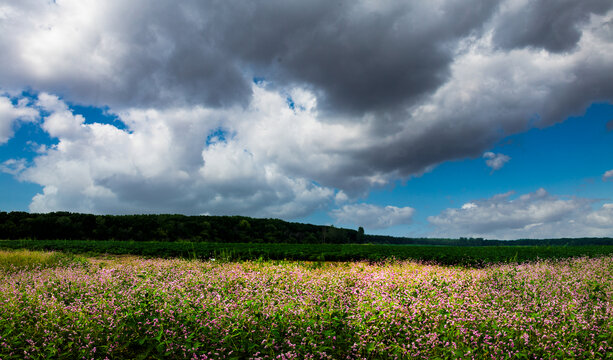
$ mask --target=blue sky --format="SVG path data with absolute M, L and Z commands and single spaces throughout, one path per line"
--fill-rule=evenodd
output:
M 213 4 L 187 0 L 180 8 L 173 1 L 150 3 L 110 1 L 103 5 L 93 1 L 32 1 L 6 5 L 1 12 L 0 62 L 0 211 L 67 211 L 106 214 L 161 213 L 245 215 L 366 229 L 368 233 L 426 237 L 544 238 L 551 237 L 613 236 L 613 45 L 613 3 L 601 0 L 556 3 L 506 0 L 462 4 L 474 10 L 459 19 L 455 2 L 385 1 L 301 2 L 274 0 L 255 8 L 234 0 Z

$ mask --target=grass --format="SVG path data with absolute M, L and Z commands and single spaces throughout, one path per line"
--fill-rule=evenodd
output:
M 85 258 L 70 254 L 59 252 L 32 251 L 24 249 L 20 249 L 16 250 L 0 250 L 0 271 L 11 271 L 24 270 L 36 268 L 49 268 L 67 266 L 79 264 L 85 264 L 88 262 Z

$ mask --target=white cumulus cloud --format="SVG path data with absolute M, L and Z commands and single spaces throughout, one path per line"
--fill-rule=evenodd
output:
M 532 193 L 523 194 L 515 198 L 513 192 L 497 195 L 487 199 L 473 201 L 464 205 L 460 208 L 450 208 L 443 211 L 438 215 L 428 217 L 428 221 L 436 228 L 431 235 L 452 237 L 467 236 L 501 239 L 599 236 L 613 236 L 613 204 L 604 204 L 602 208 L 595 210 L 591 208 L 594 200 L 573 197 L 568 198 L 552 195 L 542 188 Z
M 271 157 L 284 155 L 281 151 L 274 153 L 272 148 L 260 147 L 258 141 L 271 141 L 281 133 L 269 133 L 264 129 L 243 135 L 227 135 L 227 139 L 207 142 L 206 138 L 219 131 L 220 126 L 227 117 L 241 117 L 232 112 L 245 112 L 244 116 L 270 118 L 281 128 L 289 129 L 297 113 L 271 107 L 269 101 L 275 102 L 277 97 L 267 98 L 267 92 L 262 92 L 262 98 L 256 97 L 257 102 L 250 109 L 214 110 L 201 107 L 177 108 L 163 111 L 132 109 L 118 115 L 128 128 L 122 129 L 109 124 L 87 123 L 82 116 L 73 114 L 66 104 L 56 96 L 41 94 L 37 102 L 38 106 L 45 111 L 42 128 L 59 142 L 55 145 L 44 149 L 26 169 L 22 163 L 4 163 L 3 171 L 17 173 L 20 179 L 43 185 L 43 192 L 33 198 L 30 210 L 38 212 L 61 210 L 101 213 L 165 212 L 229 214 L 241 213 L 254 216 L 291 218 L 305 215 L 334 201 L 336 194 L 333 189 L 315 184 L 298 173 L 285 172 Z M 306 130 L 301 133 L 286 131 L 285 137 L 289 143 L 301 136 L 304 142 L 308 140 Z M 327 155 L 321 154 L 317 160 L 324 161 Z M 307 162 L 309 153 L 300 158 Z M 299 147 L 294 154 L 299 155 Z
M 14 105 L 9 98 L 0 96 L 0 145 L 6 143 L 14 134 L 15 125 L 19 122 L 30 122 L 38 120 L 38 111 L 28 106 L 28 102 L 27 99 L 20 99 L 16 105 Z
M 608 230 L 610 235 L 613 225 L 613 203 L 604 203 L 601 208 L 595 211 L 591 212 L 586 215 L 586 223 L 593 227 L 602 229 L 606 231 Z
M 362 226 L 367 229 L 379 229 L 388 228 L 393 226 L 406 224 L 410 224 L 415 211 L 412 207 L 379 206 L 372 204 L 351 204 L 345 205 L 340 208 L 332 210 L 330 214 L 338 223 L 345 225 L 358 226 Z
M 603 178 L 602 176 L 603 181 L 606 181 L 613 178 L 613 170 L 608 170 L 603 174 Z

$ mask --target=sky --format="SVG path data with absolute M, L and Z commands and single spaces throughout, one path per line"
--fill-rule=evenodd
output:
M 490 239 L 613 236 L 613 3 L 609 0 L 435 0 L 332 0 L 186 1 L 0 0 L 0 211 L 65 211 L 100 214 L 170 213 L 251 216 L 365 229 L 367 233 L 417 237 L 481 237 Z

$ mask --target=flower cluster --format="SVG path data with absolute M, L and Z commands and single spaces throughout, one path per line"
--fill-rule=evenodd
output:
M 81 359 L 166 358 L 186 359 L 239 358 L 319 359 L 428 358 L 601 358 L 613 352 L 613 257 L 498 265 L 480 269 L 467 269 L 406 262 L 368 263 L 241 262 L 229 263 L 176 260 L 150 260 L 126 257 L 115 259 L 90 259 L 89 265 L 33 269 L 0 273 L 0 359 L 77 358 Z

